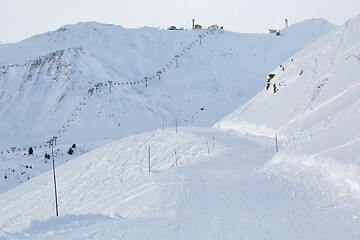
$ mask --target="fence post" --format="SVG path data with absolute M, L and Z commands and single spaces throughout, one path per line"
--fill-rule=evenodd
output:
M 177 160 L 177 154 L 176 149 L 174 149 L 175 155 L 175 165 L 177 168 L 178 165 L 178 161 L 177 163 L 178 158 Z
M 215 147 L 215 141 L 214 134 L 212 135 L 213 145 L 213 150 Z
M 210 151 L 209 147 L 208 138 L 206 138 L 206 142 L 209 156 L 210 156 Z

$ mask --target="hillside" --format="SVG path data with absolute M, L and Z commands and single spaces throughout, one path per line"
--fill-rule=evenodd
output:
M 215 31 L 197 42 L 189 53 L 180 58 L 179 67 L 174 63 L 161 77 L 160 81 L 155 78 L 145 87 L 124 82 L 124 88 L 113 87 L 111 91 L 104 86 L 80 104 L 73 118 L 61 133 L 56 159 L 62 161 L 56 172 L 58 189 L 59 217 L 55 217 L 53 174 L 49 171 L 5 192 L 0 195 L 0 237 L 6 239 L 248 239 L 358 239 L 360 235 L 360 197 L 359 188 L 357 131 L 354 126 L 358 119 L 357 97 L 355 93 L 357 86 L 359 39 L 360 16 L 335 29 L 298 53 L 288 54 L 287 59 L 281 60 L 292 44 L 289 38 L 298 44 L 305 35 L 299 35 L 300 29 L 309 34 L 319 33 L 310 26 L 329 26 L 324 20 L 307 21 L 281 31 L 281 35 L 241 34 Z M 161 116 L 159 129 L 125 138 L 103 145 L 112 138 L 125 133 L 102 136 L 110 127 L 108 117 L 127 106 L 125 117 L 132 121 L 127 126 L 126 133 L 147 130 L 138 124 L 156 115 L 149 105 L 160 111 L 168 110 Z M 95 73 L 102 68 L 101 62 L 88 48 L 68 46 L 66 50 L 55 51 L 60 56 L 77 55 L 84 68 L 89 61 L 98 63 Z M 236 105 L 254 95 L 257 87 L 263 90 L 239 109 L 211 128 L 179 127 L 185 125 L 209 124 L 225 112 L 226 104 Z M 196 102 L 203 109 L 189 121 L 172 128 L 171 120 L 179 120 L 184 108 L 190 111 Z M 76 136 L 86 142 L 75 149 L 77 157 L 68 162 L 62 154 Z M 270 73 L 275 75 L 266 91 L 266 76 Z M 127 103 L 131 106 L 114 104 L 132 97 Z M 275 150 L 275 135 L 278 135 L 279 153 Z M 99 107 L 96 118 L 91 115 L 93 107 Z M 184 94 L 188 103 L 181 102 L 179 96 Z M 13 162 L 9 153 L 4 163 Z M 205 96 L 210 105 L 202 105 Z M 88 126 L 94 132 L 84 134 Z M 140 109 L 147 100 L 147 108 Z M 160 31 L 152 29 L 141 29 L 147 31 Z M 112 73 L 104 69 L 104 75 Z M 340 130 L 345 124 L 347 131 Z M 233 91 L 239 91 L 236 98 Z
M 359 212 L 349 204 L 349 197 L 339 197 L 328 184 L 319 181 L 315 184 L 305 184 L 292 177 L 280 176 L 275 172 L 270 171 L 264 166 L 273 155 L 274 150 L 272 142 L 255 139 L 251 141 L 236 133 L 190 128 L 181 128 L 177 134 L 172 128 L 164 131 L 151 132 L 123 139 L 83 155 L 57 168 L 57 180 L 60 218 L 55 218 L 54 192 L 51 172 L 46 173 L 0 195 L 0 206 L 4 206 L 0 211 L 0 235 L 4 239 L 171 239 L 295 239 L 356 239 L 359 235 Z M 150 173 L 148 162 L 148 149 L 150 145 Z
M 357 124 L 360 120 L 360 99 L 359 95 L 360 55 L 360 15 L 343 25 L 304 49 L 282 64 L 284 70 L 280 67 L 269 73 L 276 74 L 270 82 L 269 90 L 264 89 L 254 98 L 223 120 L 216 124 L 216 127 L 223 129 L 235 129 L 241 132 L 253 135 L 273 137 L 278 134 L 281 152 L 273 158 L 274 165 L 287 169 L 295 167 L 296 171 L 314 171 L 326 176 L 334 184 L 343 188 L 344 194 L 351 194 L 360 190 L 359 162 L 360 130 Z
M 47 141 L 54 136 L 58 137 L 55 151 L 56 164 L 59 165 L 97 147 L 123 137 L 157 129 L 186 126 L 209 127 L 255 95 L 263 86 L 263 78 L 273 68 L 307 44 L 335 27 L 323 19 L 315 19 L 296 24 L 282 31 L 280 36 L 265 34 L 242 34 L 213 29 L 198 31 L 168 31 L 145 27 L 140 29 L 125 29 L 120 26 L 108 25 L 92 22 L 64 26 L 55 31 L 38 35 L 15 44 L 6 44 L 0 46 L 0 92 L 0 175 L 0 192 L 3 192 L 46 171 L 51 169 L 51 164 L 43 155 L 51 153 Z M 67 154 L 69 147 L 75 143 L 78 147 L 73 156 Z M 30 146 L 35 150 L 33 155 L 27 155 Z
M 21 149 L 45 144 L 47 140 L 56 135 L 61 143 L 82 143 L 107 139 L 117 139 L 139 133 L 169 126 L 192 126 L 209 127 L 252 97 L 262 88 L 264 75 L 287 58 L 315 39 L 332 29 L 334 26 L 324 20 L 312 20 L 285 29 L 280 37 L 268 34 L 240 34 L 217 30 L 189 31 L 168 31 L 151 28 L 125 29 L 120 26 L 108 25 L 91 22 L 65 26 L 55 31 L 38 35 L 15 44 L 0 45 L 0 88 L 0 115 L 2 124 L 0 128 L 0 150 L 9 151 L 12 146 Z

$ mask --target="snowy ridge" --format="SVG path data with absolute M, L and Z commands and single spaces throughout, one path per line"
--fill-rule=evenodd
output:
M 360 84 L 358 78 L 360 74 L 359 62 L 360 46 L 359 36 L 360 16 L 358 16 L 341 26 L 295 55 L 272 72 L 275 76 L 270 82 L 269 89 L 261 91 L 258 95 L 225 119 L 216 124 L 216 127 L 227 129 L 237 129 L 244 133 L 270 136 L 274 137 L 276 133 L 281 139 L 281 146 L 283 153 L 274 157 L 274 162 L 278 163 L 296 165 L 301 169 L 319 169 L 333 182 L 337 185 L 358 191 L 360 187 L 360 176 L 358 172 L 359 160 L 360 133 L 357 123 L 360 119 L 360 99 L 358 95 Z

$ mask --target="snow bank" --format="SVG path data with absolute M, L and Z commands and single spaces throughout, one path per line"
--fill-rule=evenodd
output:
M 225 120 L 218 123 L 214 125 L 214 128 L 225 129 L 229 129 L 237 131 L 243 134 L 248 134 L 256 136 L 269 137 L 273 138 L 277 133 L 277 131 L 264 125 L 257 125 L 249 122 L 243 121 L 240 122 L 235 119 L 229 119 L 229 118 Z
M 310 155 L 290 153 L 285 151 L 275 154 L 273 158 L 266 167 L 270 169 L 277 169 L 282 172 L 286 172 L 290 176 L 295 176 L 299 174 L 305 174 L 312 178 L 316 178 L 325 179 L 338 189 L 335 191 L 341 196 L 354 197 L 358 199 L 360 198 L 360 165 L 352 162 L 348 163 L 340 162 L 331 158 L 319 155 Z

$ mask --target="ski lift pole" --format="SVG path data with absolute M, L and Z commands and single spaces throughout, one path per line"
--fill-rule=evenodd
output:
M 51 145 L 52 153 L 52 162 L 53 172 L 54 186 L 55 200 L 56 214 L 57 218 L 59 214 L 58 213 L 58 204 L 57 193 L 56 176 L 55 170 L 54 157 L 54 151 L 53 149 L 54 145 L 54 141 L 56 141 L 56 137 L 54 137 L 48 141 L 49 145 L 50 147 Z

